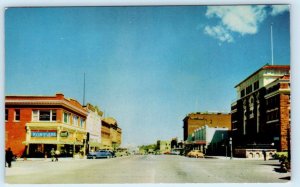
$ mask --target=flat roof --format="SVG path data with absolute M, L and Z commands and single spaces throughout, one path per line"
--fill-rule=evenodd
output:
M 236 85 L 234 88 L 238 87 L 238 86 L 246 81 L 251 77 L 259 72 L 263 70 L 270 69 L 275 69 L 273 70 L 278 69 L 284 69 L 288 70 L 290 69 L 290 65 L 271 65 L 267 64 L 262 67 L 258 69 L 258 70 L 251 74 L 245 79 Z

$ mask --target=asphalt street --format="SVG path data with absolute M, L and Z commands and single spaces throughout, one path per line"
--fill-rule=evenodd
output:
M 101 159 L 91 160 L 83 159 L 79 160 L 73 159 L 61 159 L 57 162 L 51 162 L 51 159 L 45 160 L 41 159 L 37 160 L 17 161 L 12 163 L 12 168 L 6 168 L 5 173 L 5 182 L 11 184 L 99 184 L 140 183 L 284 183 L 289 181 L 290 173 L 279 173 L 274 170 L 280 166 L 278 160 L 270 160 L 266 161 L 260 160 L 233 159 L 233 160 L 222 158 L 223 159 L 207 158 L 191 158 L 174 155 L 136 155 L 132 156 L 108 159 Z

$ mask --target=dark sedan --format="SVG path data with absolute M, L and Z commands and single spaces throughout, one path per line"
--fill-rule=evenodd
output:
M 95 152 L 91 152 L 87 155 L 87 159 L 91 159 L 104 158 L 112 158 L 112 155 L 110 151 L 102 150 L 100 150 Z

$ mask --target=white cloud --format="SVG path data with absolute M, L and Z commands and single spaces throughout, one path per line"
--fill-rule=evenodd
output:
M 266 15 L 265 6 L 214 6 L 212 7 L 208 7 L 206 14 L 207 17 L 216 17 L 221 19 L 221 25 L 231 31 L 237 32 L 243 35 L 246 34 L 254 34 L 257 32 L 258 28 L 258 23 L 262 22 L 265 19 Z
M 218 39 L 223 42 L 232 42 L 234 41 L 233 38 L 227 29 L 225 29 L 221 26 L 217 25 L 218 26 L 212 26 L 214 27 L 208 26 L 207 25 L 204 29 L 204 33 L 209 35 L 217 39 Z
M 289 11 L 289 5 L 273 5 L 271 6 L 272 10 L 270 14 L 273 16 L 275 16 L 283 13 L 287 11 Z
M 289 10 L 289 5 L 272 5 L 269 10 L 266 5 L 260 5 L 244 6 L 207 6 L 206 17 L 210 19 L 216 18 L 220 21 L 216 25 L 204 26 L 204 33 L 213 37 L 223 42 L 234 42 L 233 33 L 236 33 L 242 36 L 249 34 L 256 34 L 258 31 L 260 23 L 264 21 L 268 15 L 275 16 L 283 13 Z

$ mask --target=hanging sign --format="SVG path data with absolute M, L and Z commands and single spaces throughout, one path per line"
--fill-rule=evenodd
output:
M 68 131 L 61 131 L 60 134 L 61 137 L 68 137 L 69 134 Z

